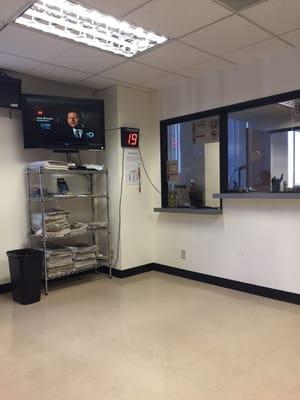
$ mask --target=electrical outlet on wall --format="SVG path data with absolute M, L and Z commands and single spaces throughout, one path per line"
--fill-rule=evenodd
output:
M 181 259 L 184 260 L 186 259 L 186 250 L 185 249 L 181 249 Z

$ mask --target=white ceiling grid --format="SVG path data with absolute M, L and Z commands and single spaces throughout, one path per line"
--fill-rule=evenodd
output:
M 81 4 L 125 20 L 168 37 L 169 41 L 142 54 L 137 55 L 129 59 L 60 38 L 18 26 L 12 21 L 34 1 L 24 0 L 11 0 L 2 5 L 0 20 L 0 68 L 30 74 L 44 78 L 100 89 L 119 83 L 154 90 L 181 83 L 191 79 L 197 79 L 211 71 L 231 68 L 235 65 L 250 62 L 269 54 L 273 54 L 287 48 L 300 46 L 300 0 L 264 0 L 237 11 L 223 4 L 220 0 L 78 0 Z

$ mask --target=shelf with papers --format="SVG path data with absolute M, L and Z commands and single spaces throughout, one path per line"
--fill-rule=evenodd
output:
M 106 267 L 107 264 L 109 260 L 108 259 L 106 256 L 96 256 L 97 264 L 101 267 Z
M 36 201 L 38 202 L 50 200 L 64 200 L 69 199 L 84 198 L 99 199 L 103 198 L 104 199 L 108 199 L 108 196 L 106 195 L 98 195 L 82 194 L 62 195 L 58 194 L 56 195 L 46 195 L 42 197 L 30 197 L 29 200 L 32 201 Z
M 66 239 L 75 238 L 79 236 L 84 235 L 91 232 L 99 230 L 105 230 L 109 229 L 109 228 L 108 224 L 104 223 L 97 223 L 97 225 L 93 226 L 87 226 L 86 230 L 84 231 L 79 232 L 75 232 L 61 236 L 55 237 L 47 237 L 47 233 L 44 238 L 43 235 L 39 235 L 31 233 L 29 235 L 30 238 L 33 239 L 49 241 L 57 240 L 62 239 Z
M 109 269 L 109 276 L 112 277 L 110 242 L 110 232 L 108 176 L 107 170 L 52 170 L 40 168 L 36 170 L 27 168 L 27 184 L 29 220 L 29 236 L 32 248 L 42 248 L 44 253 L 44 279 L 45 293 L 48 293 L 48 280 L 76 274 L 86 270 L 100 269 L 104 267 Z M 64 203 L 54 204 L 52 200 L 68 200 L 75 200 Z M 75 202 L 80 198 L 90 200 L 82 203 Z M 62 187 L 66 189 L 66 193 L 58 193 Z M 90 265 L 85 267 L 87 260 L 91 261 Z
M 77 274 L 82 272 L 91 270 L 95 270 L 95 272 L 98 272 L 98 264 L 96 263 L 97 264 L 92 264 L 89 266 L 81 268 L 73 268 L 73 270 L 69 271 L 62 271 L 54 273 L 51 273 L 51 269 L 49 272 L 47 278 L 48 280 L 52 280 L 61 278 Z
M 40 174 L 49 175 L 55 176 L 53 175 L 90 175 L 105 174 L 106 170 L 105 169 L 101 170 L 85 169 L 48 169 L 44 168 L 36 169 L 29 169 L 28 167 L 28 172 L 29 170 L 31 174 L 36 174 L 36 175 Z
M 101 261 L 109 259 L 108 258 L 102 255 L 98 255 L 97 257 L 96 255 L 96 260 Z

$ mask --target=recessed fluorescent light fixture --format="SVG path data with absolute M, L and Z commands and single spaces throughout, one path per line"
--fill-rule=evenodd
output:
M 109 16 L 67 0 L 38 0 L 14 21 L 17 23 L 35 29 L 101 49 L 107 51 L 127 57 L 131 57 L 150 48 L 166 41 L 166 37 L 157 35 L 152 32 L 145 31 L 143 28 L 134 26 L 124 21 L 120 21 L 111 16 Z

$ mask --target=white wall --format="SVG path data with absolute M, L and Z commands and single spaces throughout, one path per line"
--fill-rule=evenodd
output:
M 205 189 L 206 187 L 205 196 L 205 204 L 210 207 L 219 207 L 220 203 L 218 199 L 213 199 L 212 196 L 213 193 L 219 192 L 220 188 L 220 167 L 219 146 L 220 148 L 219 142 L 215 143 L 206 143 L 205 146 Z
M 9 110 L 4 108 L 0 108 L 0 133 L 1 137 L 0 156 L 1 163 L 0 174 L 1 183 L 0 232 L 0 284 L 5 283 L 10 281 L 6 251 L 23 247 L 29 244 L 27 236 L 27 211 L 26 192 L 24 168 L 26 164 L 36 160 L 57 159 L 64 159 L 64 156 L 45 150 L 24 150 L 23 146 L 22 123 L 22 116 L 21 111 L 13 110 L 10 119 Z M 90 89 L 87 89 L 69 85 L 65 85 L 24 75 L 9 73 L 10 76 L 18 77 L 22 79 L 22 89 L 23 93 L 58 95 L 76 97 L 94 97 L 98 94 Z M 94 153 L 81 152 L 82 161 L 94 161 Z
M 140 149 L 146 167 L 151 173 L 153 169 L 154 157 L 153 153 L 154 123 L 152 107 L 152 99 L 149 93 L 126 87 L 118 86 L 101 92 L 101 97 L 105 102 L 106 128 L 106 151 L 98 155 L 98 160 L 106 165 L 109 171 L 111 232 L 111 244 L 113 252 L 113 268 L 124 269 L 151 263 L 153 259 L 153 214 L 152 209 L 153 203 L 152 199 L 153 193 L 142 166 L 141 167 L 141 193 L 136 185 L 127 185 L 124 178 L 123 183 L 123 190 L 121 208 L 121 219 L 119 249 L 119 256 L 117 260 L 119 220 L 119 206 L 121 190 L 122 166 L 123 152 L 120 139 L 120 126 L 140 128 Z M 124 167 L 126 164 L 126 158 L 127 150 L 124 149 Z
M 150 186 L 142 169 L 142 193 L 134 186 L 125 186 L 122 206 L 121 251 L 117 267 L 122 269 L 153 262 L 179 267 L 218 276 L 289 291 L 300 293 L 300 273 L 297 248 L 300 225 L 300 201 L 292 200 L 253 201 L 225 200 L 223 216 L 161 214 L 152 212 L 153 208 L 161 206 L 161 196 Z M 141 131 L 141 149 L 147 169 L 155 186 L 160 188 L 160 153 L 159 120 L 168 118 L 300 88 L 300 78 L 297 67 L 300 60 L 299 51 L 292 49 L 277 57 L 268 58 L 222 72 L 211 73 L 203 79 L 167 89 L 152 94 L 124 87 L 113 88 L 99 93 L 86 89 L 70 87 L 24 76 L 24 88 L 26 92 L 75 96 L 102 97 L 106 102 L 107 151 L 97 157 L 97 162 L 104 162 L 110 170 L 110 180 L 113 241 L 113 247 L 116 251 L 118 219 L 117 208 L 120 190 L 122 151 L 120 145 L 120 126 L 140 127 Z M 9 278 L 5 251 L 26 245 L 26 208 L 23 170 L 26 163 L 36 159 L 45 159 L 50 157 L 48 152 L 23 151 L 20 113 L 16 111 L 10 121 L 7 110 L 1 109 L 0 114 L 0 127 L 2 134 L 1 158 L 2 162 L 1 175 L 3 187 L 8 189 L 7 197 L 3 196 L 1 212 L 0 283 L 8 282 Z M 185 261 L 180 260 L 180 249 L 185 249 L 187 257 Z
M 121 268 L 123 269 L 146 264 L 151 263 L 153 259 L 153 213 L 152 188 L 146 177 L 145 172 L 141 165 L 141 192 L 139 193 L 138 186 L 132 185 L 126 185 L 125 180 L 123 187 L 122 215 L 121 236 Z M 149 93 L 125 87 L 118 87 L 118 122 L 119 126 L 132 127 L 140 128 L 140 150 L 147 170 L 152 177 L 154 158 L 153 145 L 154 131 L 154 125 L 151 96 Z
M 154 125 L 151 94 L 126 87 L 114 87 L 100 91 L 57 83 L 15 73 L 8 74 L 22 79 L 22 88 L 24 93 L 71 96 L 76 97 L 102 98 L 105 102 L 106 152 L 81 152 L 82 161 L 102 163 L 108 168 L 109 174 L 111 232 L 111 245 L 113 252 L 113 262 L 116 261 L 118 238 L 120 186 L 121 181 L 122 151 L 120 143 L 120 126 L 140 127 L 140 146 L 146 167 L 151 172 L 155 170 L 154 163 L 156 159 L 152 151 L 155 146 L 151 143 L 155 137 L 153 133 Z M 20 111 L 13 111 L 11 120 L 8 110 L 1 108 L 0 113 L 0 128 L 2 135 L 0 154 L 2 162 L 1 175 L 4 191 L 1 205 L 0 284 L 10 281 L 6 251 L 30 245 L 27 238 L 27 208 L 24 169 L 26 164 L 35 160 L 54 159 L 64 159 L 64 156 L 43 150 L 23 150 L 22 116 Z M 153 221 L 152 202 L 153 192 L 142 168 L 141 169 L 142 190 L 140 194 L 137 186 L 123 185 L 121 231 L 118 262 L 114 266 L 120 269 L 124 269 L 153 262 Z M 159 181 L 154 182 L 159 188 Z
M 154 262 L 222 277 L 283 290 L 300 293 L 300 275 L 298 245 L 298 240 L 300 229 L 300 200 L 224 200 L 223 216 L 156 214 L 154 230 Z M 251 64 L 238 66 L 226 71 L 212 73 L 199 80 L 153 93 L 153 103 L 155 107 L 156 133 L 155 143 L 156 165 L 159 165 L 159 138 L 158 134 L 159 120 L 178 116 L 284 92 L 300 89 L 300 78 L 299 71 L 300 53 L 298 49 L 289 49 L 276 56 L 257 60 Z M 186 249 L 186 261 L 180 259 L 180 249 Z M 154 206 L 160 206 L 160 201 L 157 197 L 154 202 Z M 159 171 L 153 170 L 158 179 Z
M 112 262 L 114 263 L 117 255 L 118 225 L 119 221 L 118 212 L 118 201 L 120 194 L 121 170 L 121 153 L 119 137 L 120 135 L 118 128 L 117 90 L 117 87 L 114 87 L 101 91 L 100 97 L 104 100 L 105 108 L 106 147 L 105 151 L 97 154 L 97 163 L 104 164 L 108 171 L 109 195 L 110 228 L 111 234 L 110 234 Z M 121 253 L 119 256 L 119 261 L 121 260 Z M 119 262 L 118 262 L 116 266 L 120 266 Z

